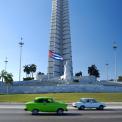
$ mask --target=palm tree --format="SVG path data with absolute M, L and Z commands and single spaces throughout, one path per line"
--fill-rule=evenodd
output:
M 37 68 L 38 67 L 34 64 L 31 64 L 30 67 L 30 71 L 32 74 L 32 79 L 33 77 L 33 73 L 35 73 Z
M 13 75 L 12 74 L 7 72 L 4 70 L 2 70 L 0 74 L 0 79 L 2 79 L 2 83 L 3 83 L 3 80 L 6 84 L 6 91 L 7 95 L 8 93 L 9 84 L 10 86 L 13 82 L 13 77 L 12 79 Z M 2 85 L 2 84 L 1 84 L 1 85 Z
M 13 82 L 13 78 L 11 77 L 13 77 L 12 73 L 7 73 L 4 79 L 6 84 L 12 84 Z
M 2 70 L 0 74 L 0 80 L 1 78 L 3 83 L 4 82 L 10 84 L 13 82 L 13 77 L 12 79 L 13 75 L 12 74 L 7 72 L 4 70 Z
M 23 70 L 26 74 L 26 77 L 29 77 L 30 71 L 30 66 L 29 65 L 25 65 Z
M 2 83 L 3 83 L 7 75 L 7 72 L 4 70 L 2 70 L 0 74 L 0 79 L 2 79 Z
M 12 79 L 13 75 L 11 73 L 7 73 L 4 79 L 4 80 L 6 84 L 6 92 L 8 95 L 9 84 L 10 86 L 13 82 L 13 77 Z
M 37 68 L 38 67 L 34 64 L 30 64 L 32 65 L 25 65 L 23 71 L 26 72 L 26 78 L 22 78 L 25 80 L 29 80 L 27 79 L 31 80 L 35 78 L 33 78 L 33 73 L 35 73 Z M 29 75 L 31 72 L 31 77 L 29 77 Z

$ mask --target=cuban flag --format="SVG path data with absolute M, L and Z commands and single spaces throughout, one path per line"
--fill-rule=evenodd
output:
M 63 57 L 56 53 L 50 50 L 49 51 L 49 57 L 57 60 L 63 60 Z

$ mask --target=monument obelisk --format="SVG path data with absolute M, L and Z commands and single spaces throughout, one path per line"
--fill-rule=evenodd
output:
M 51 29 L 49 45 L 49 49 L 48 64 L 48 78 L 50 78 L 59 77 L 63 75 L 64 71 L 64 66 L 68 60 L 70 68 L 72 76 L 73 75 L 72 58 L 71 40 L 70 29 L 69 12 L 68 0 L 52 0 L 52 8 L 51 25 Z

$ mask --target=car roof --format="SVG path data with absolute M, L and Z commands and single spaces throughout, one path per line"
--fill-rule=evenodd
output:
M 95 99 L 93 98 L 81 98 L 80 99 L 84 100 L 91 99 Z
M 36 97 L 35 100 L 40 99 L 53 99 L 50 97 Z

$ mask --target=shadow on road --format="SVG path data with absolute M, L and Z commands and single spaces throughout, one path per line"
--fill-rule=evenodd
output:
M 83 114 L 80 113 L 65 113 L 62 115 L 58 115 L 55 113 L 40 113 L 37 115 L 31 115 L 34 116 L 78 116 Z

